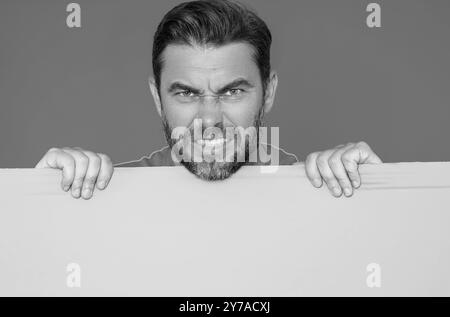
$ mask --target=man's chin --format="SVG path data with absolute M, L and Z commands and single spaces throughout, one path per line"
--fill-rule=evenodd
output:
M 220 180 L 224 180 L 228 178 L 240 169 L 245 163 L 243 162 L 214 162 L 210 163 L 206 162 L 188 162 L 182 161 L 181 164 L 189 170 L 193 174 L 199 178 L 203 180 L 212 181 Z

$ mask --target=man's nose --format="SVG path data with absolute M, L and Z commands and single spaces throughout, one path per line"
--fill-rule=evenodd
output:
M 221 107 L 220 102 L 217 97 L 213 96 L 204 96 L 200 106 L 198 117 L 202 119 L 202 123 L 205 128 L 210 127 L 216 126 L 217 124 L 222 122 L 222 111 Z

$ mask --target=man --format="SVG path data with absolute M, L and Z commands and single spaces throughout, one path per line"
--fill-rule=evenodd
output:
M 279 165 L 300 164 L 295 156 L 261 141 L 262 118 L 272 109 L 278 81 L 277 75 L 270 67 L 271 34 L 265 23 L 257 15 L 238 3 L 224 0 L 194 1 L 180 4 L 167 13 L 159 25 L 154 37 L 152 58 L 154 77 L 150 78 L 149 85 L 158 113 L 161 117 L 168 146 L 138 160 L 116 164 L 115 167 L 148 166 L 167 166 L 182 165 L 195 175 L 205 180 L 221 180 L 229 177 L 244 165 L 274 164 Z M 324 181 L 334 196 L 351 196 L 354 188 L 361 186 L 358 164 L 382 163 L 380 159 L 364 141 L 339 146 L 333 149 L 310 154 L 305 161 L 306 174 L 314 186 L 321 187 Z M 62 187 L 66 192 L 70 189 L 73 197 L 91 199 L 95 186 L 101 190 L 107 186 L 113 175 L 113 164 L 107 155 L 78 148 L 51 148 L 37 164 L 36 168 L 51 168 L 62 169 Z M 268 163 L 267 158 L 269 151 L 272 159 Z

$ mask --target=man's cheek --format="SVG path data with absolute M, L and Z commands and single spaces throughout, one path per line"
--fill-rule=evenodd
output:
M 183 105 L 172 103 L 167 104 L 163 104 L 163 110 L 166 118 L 170 126 L 173 127 L 183 126 L 186 127 L 190 126 L 199 113 L 197 107 L 188 105 Z
M 185 127 L 174 127 L 171 132 L 171 156 L 175 163 L 179 163 L 183 160 L 187 160 L 190 150 L 189 152 L 186 145 L 187 141 L 190 142 L 190 130 Z
M 255 125 L 255 120 L 260 110 L 255 107 L 247 107 L 246 109 L 244 105 L 237 105 L 232 109 L 226 109 L 229 111 L 224 112 L 224 120 L 227 120 L 223 123 L 227 126 L 229 125 L 237 127 L 246 128 L 251 127 Z

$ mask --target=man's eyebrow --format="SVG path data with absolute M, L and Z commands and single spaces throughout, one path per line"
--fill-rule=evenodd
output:
M 243 86 L 248 88 L 252 88 L 255 86 L 252 84 L 247 80 L 242 78 L 239 78 L 227 84 L 221 88 L 217 91 L 217 94 L 222 94 L 227 91 L 231 89 L 235 88 L 239 86 Z
M 248 88 L 252 88 L 255 86 L 252 84 L 247 80 L 242 78 L 239 78 L 227 84 L 221 88 L 217 91 L 217 94 L 222 94 L 231 89 L 235 88 L 239 86 L 243 86 Z M 168 89 L 168 92 L 171 93 L 178 90 L 189 91 L 194 92 L 192 93 L 200 94 L 200 90 L 190 86 L 177 81 L 171 84 Z
M 178 90 L 189 91 L 190 91 L 197 94 L 201 92 L 197 89 L 189 86 L 180 82 L 175 82 L 171 84 L 168 89 L 168 92 L 171 93 Z

